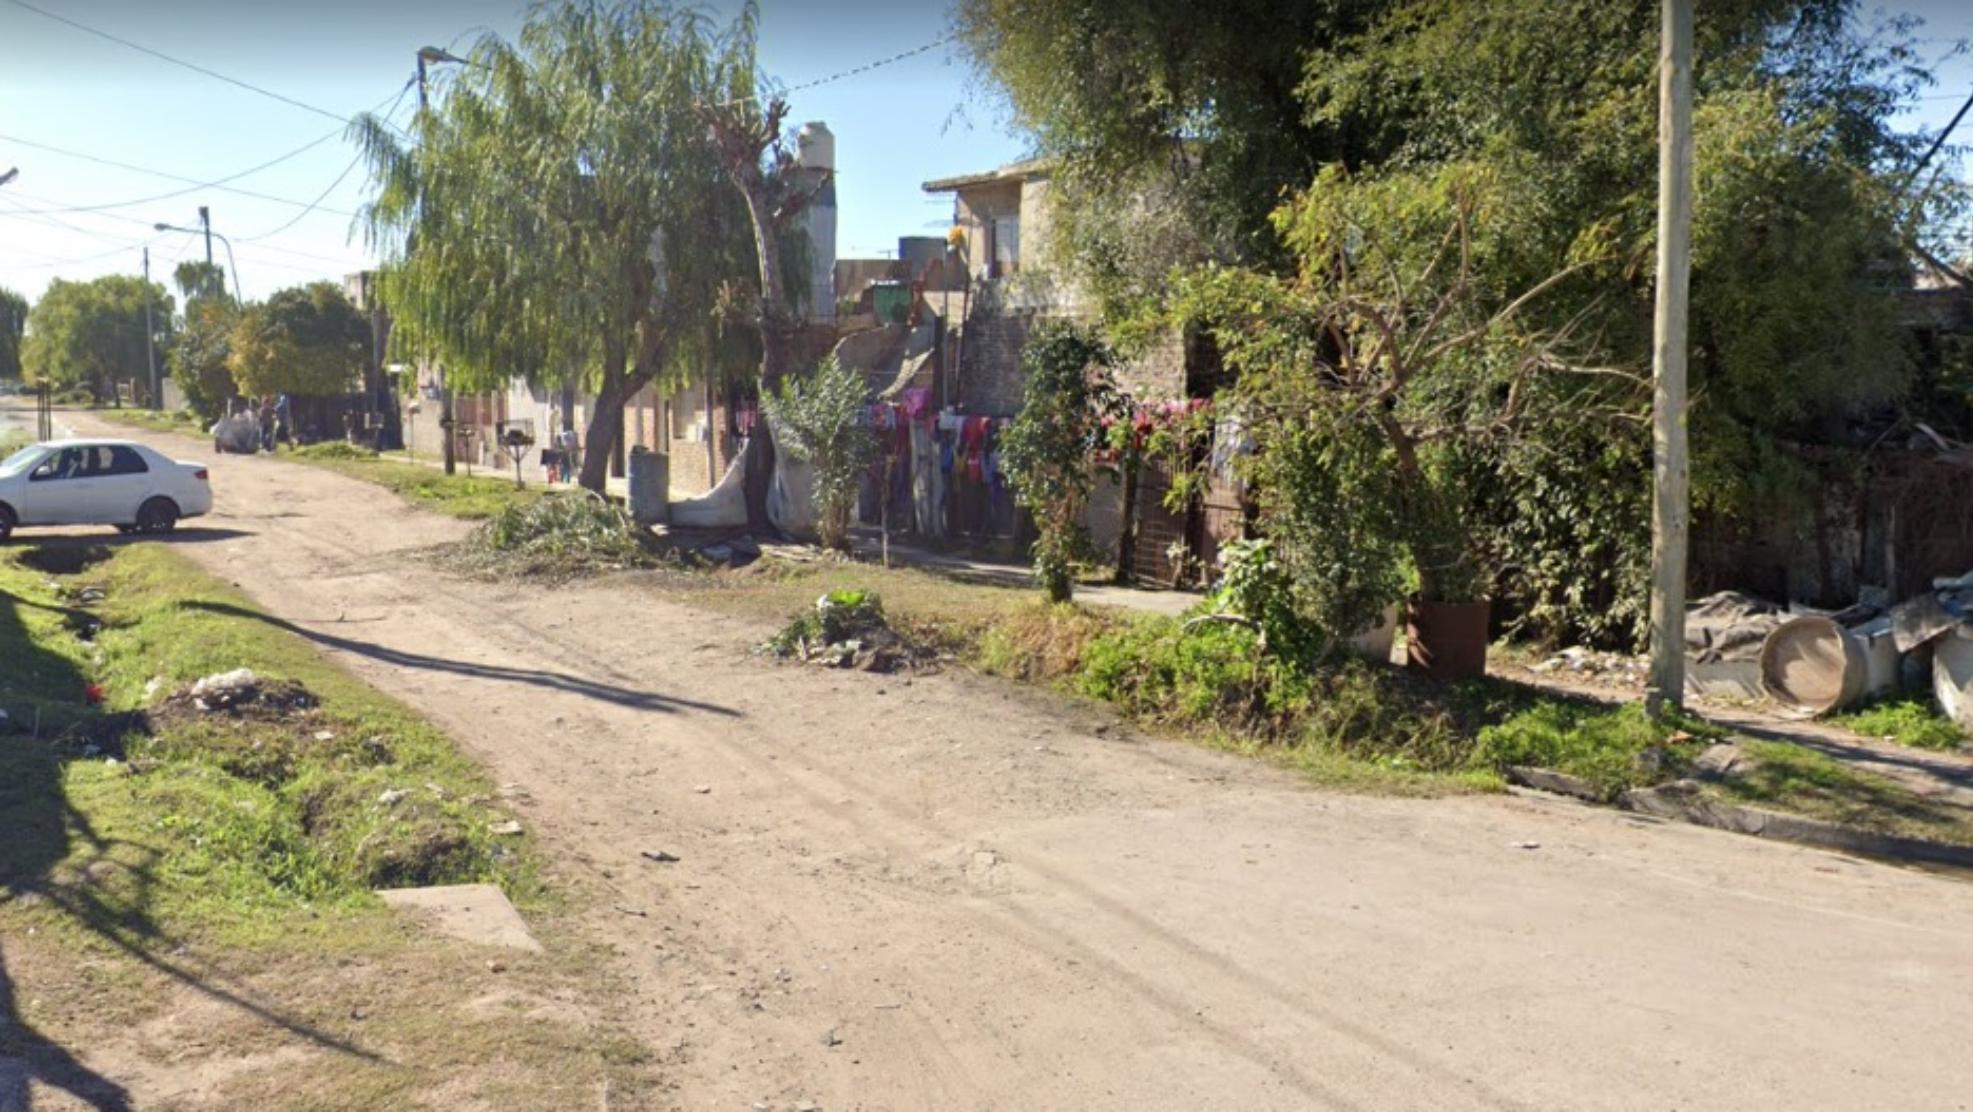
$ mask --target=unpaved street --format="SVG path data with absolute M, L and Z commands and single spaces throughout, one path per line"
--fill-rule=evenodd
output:
M 490 587 L 440 575 L 404 551 L 459 535 L 463 525 L 408 508 L 378 488 L 306 467 L 147 438 L 212 462 L 219 513 L 175 543 L 372 680 L 447 726 L 504 782 L 525 788 L 528 828 L 597 901 L 589 929 L 614 941 L 636 1029 L 660 1058 L 677 1108 L 871 1109 L 1966 1108 L 1972 1101 L 1964 1040 L 1973 1027 L 1973 885 L 1731 835 L 1528 798 L 1388 801 L 1323 793 L 1252 762 L 1131 734 L 1095 710 L 959 673 L 906 679 L 779 666 L 747 655 L 764 631 L 694 610 L 636 582 L 602 581 L 565 589 Z

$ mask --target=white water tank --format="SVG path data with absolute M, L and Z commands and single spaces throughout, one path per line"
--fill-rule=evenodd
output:
M 837 206 L 833 175 L 836 166 L 834 135 L 822 121 L 811 121 L 802 125 L 797 134 L 797 163 L 808 186 L 815 191 L 805 211 L 805 225 L 809 236 L 810 260 L 808 318 L 814 321 L 825 322 L 835 320 L 834 275 L 837 251 Z

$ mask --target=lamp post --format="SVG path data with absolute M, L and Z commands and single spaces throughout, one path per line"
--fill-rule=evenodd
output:
M 18 167 L 8 169 L 4 174 L 0 174 L 0 186 L 6 185 L 14 180 L 18 175 Z
M 439 369 L 440 400 L 441 404 L 440 426 L 443 440 L 442 450 L 443 470 L 448 476 L 456 473 L 456 439 L 454 431 L 454 411 L 452 390 L 447 382 L 443 365 Z M 453 55 L 443 48 L 428 45 L 416 51 L 416 75 L 421 115 L 428 110 L 428 65 L 444 63 L 466 64 L 466 60 Z
M 229 267 L 232 271 L 237 300 L 244 304 L 244 299 L 240 286 L 234 254 L 229 239 L 211 230 L 206 208 L 202 206 L 200 210 L 203 226 L 200 230 L 160 222 L 154 224 L 154 229 L 159 232 L 174 231 L 190 234 L 204 234 L 207 238 L 208 265 L 211 265 L 210 240 L 217 237 L 226 248 L 229 261 Z

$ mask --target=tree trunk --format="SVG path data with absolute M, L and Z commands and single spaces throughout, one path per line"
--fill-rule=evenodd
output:
M 584 444 L 578 480 L 580 487 L 602 495 L 607 490 L 607 475 L 613 451 L 622 435 L 624 405 L 637 387 L 627 384 L 625 369 L 626 356 L 620 343 L 608 343 L 604 355 L 604 371 L 584 437 Z
M 785 288 L 779 253 L 779 227 L 769 211 L 764 185 L 756 179 L 740 184 L 753 228 L 760 281 L 758 320 L 762 350 L 759 391 L 763 400 L 777 389 L 793 368 L 792 327 L 785 300 Z M 772 531 L 767 506 L 776 455 L 763 409 L 759 411 L 745 448 L 745 490 L 749 527 L 757 531 Z

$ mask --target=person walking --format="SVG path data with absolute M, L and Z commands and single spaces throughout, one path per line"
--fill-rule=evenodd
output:
M 579 435 L 573 427 L 564 427 L 558 434 L 558 438 L 561 456 L 561 469 L 565 482 L 575 482 L 580 470 L 580 444 Z

